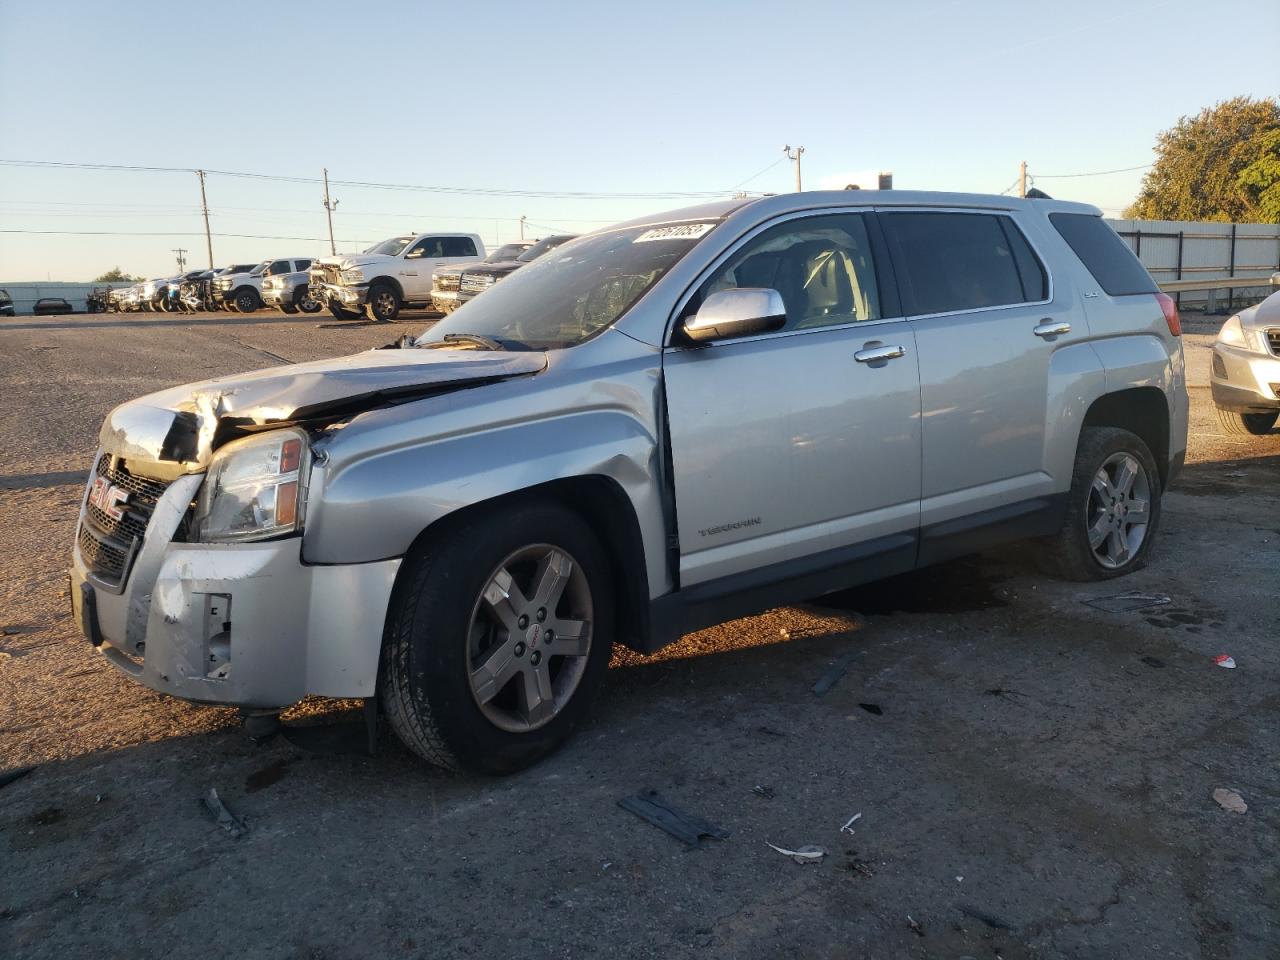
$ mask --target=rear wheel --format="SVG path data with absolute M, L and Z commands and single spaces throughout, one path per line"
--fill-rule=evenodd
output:
M 395 287 L 388 283 L 376 283 L 370 288 L 367 300 L 366 309 L 371 319 L 381 322 L 390 322 L 395 320 L 401 308 L 401 299 Z
M 1158 525 L 1161 509 L 1161 482 L 1155 462 L 1145 442 L 1130 431 L 1111 427 L 1085 427 L 1081 433 L 1063 528 L 1045 541 L 1042 558 L 1050 572 L 1069 580 L 1088 581 L 1108 579 L 1132 572 L 1145 564 Z
M 397 586 L 384 646 L 380 694 L 390 725 L 409 748 L 436 766 L 493 774 L 510 773 L 533 764 L 557 748 L 584 715 L 607 670 L 612 640 L 613 589 L 603 547 L 588 525 L 573 511 L 552 502 L 492 514 L 425 545 L 410 559 Z
M 1229 435 L 1265 435 L 1271 431 L 1280 417 L 1280 411 L 1257 413 L 1251 413 L 1228 410 L 1219 407 L 1215 407 L 1219 424 L 1223 432 Z

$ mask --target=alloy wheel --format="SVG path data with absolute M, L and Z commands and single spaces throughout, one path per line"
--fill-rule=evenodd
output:
M 1086 528 L 1090 547 L 1097 562 L 1106 569 L 1117 569 L 1125 566 L 1139 553 L 1147 534 L 1151 511 L 1151 485 L 1145 469 L 1137 457 L 1127 452 L 1118 452 L 1107 458 L 1095 475 L 1086 505 Z
M 585 672 L 593 638 L 591 590 L 581 567 L 566 550 L 546 543 L 527 546 L 507 557 L 490 575 L 473 607 L 466 639 L 470 689 L 479 709 L 492 724 L 508 732 L 529 732 L 547 724 L 569 703 Z

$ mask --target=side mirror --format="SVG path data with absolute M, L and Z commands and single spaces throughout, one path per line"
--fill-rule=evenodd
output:
M 779 291 L 768 288 L 735 288 L 718 291 L 707 297 L 696 314 L 684 321 L 682 328 L 684 335 L 696 342 L 709 342 L 771 332 L 781 329 L 786 323 L 786 308 Z

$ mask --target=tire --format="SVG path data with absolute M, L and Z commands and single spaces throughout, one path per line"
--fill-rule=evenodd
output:
M 409 749 L 437 767 L 494 775 L 511 773 L 532 765 L 559 747 L 585 714 L 607 671 L 613 636 L 613 586 L 603 545 L 583 519 L 567 508 L 552 502 L 537 502 L 475 519 L 464 530 L 456 524 L 412 552 L 396 586 L 386 629 L 381 667 L 380 697 L 390 726 Z M 541 591 L 561 598 L 538 608 L 536 579 L 549 583 L 559 566 L 558 591 Z M 578 623 L 581 633 L 577 644 L 549 636 L 552 624 Z M 553 649 L 584 651 L 550 655 Z
M 251 287 L 246 286 L 235 291 L 233 303 L 238 313 L 251 313 L 261 308 L 262 304 L 261 296 Z
M 329 301 L 328 307 L 333 317 L 340 320 L 350 321 L 359 319 L 363 316 L 360 312 L 349 310 L 337 304 L 333 301 Z
M 370 319 L 377 322 L 393 322 L 400 312 L 402 301 L 397 291 L 391 284 L 383 282 L 373 284 L 369 290 L 365 309 Z
M 1160 477 L 1154 458 L 1143 440 L 1129 431 L 1112 427 L 1086 427 L 1081 431 L 1063 528 L 1043 542 L 1042 561 L 1048 573 L 1073 581 L 1098 581 L 1129 574 L 1145 565 L 1159 525 L 1162 492 Z M 1138 514 L 1138 503 L 1144 503 L 1143 514 Z M 1143 515 L 1147 518 L 1145 523 L 1132 518 Z M 1107 470 L 1106 484 L 1102 482 L 1102 470 Z
M 1272 430 L 1280 416 L 1280 411 L 1250 413 L 1228 410 L 1215 406 L 1218 421 L 1223 433 L 1230 435 L 1266 435 Z
M 303 313 L 308 314 L 313 314 L 319 312 L 322 308 L 321 303 L 310 295 L 308 287 L 304 286 L 299 288 L 295 294 L 293 303 L 295 307 Z
M 298 308 L 292 304 L 283 302 L 278 305 L 281 311 L 287 314 L 298 314 Z

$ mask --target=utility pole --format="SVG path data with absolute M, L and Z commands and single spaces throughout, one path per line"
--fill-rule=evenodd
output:
M 527 217 L 523 215 L 519 219 L 519 228 L 520 240 L 524 241 L 525 237 L 524 230 Z
M 805 151 L 804 146 L 797 146 L 793 152 L 790 145 L 785 145 L 783 149 L 787 159 L 794 161 L 795 165 L 796 181 L 796 192 L 802 192 L 801 167 L 801 156 Z
M 336 256 L 336 249 L 334 241 L 332 221 L 332 212 L 338 206 L 339 200 L 330 201 L 328 180 L 326 167 L 323 171 L 324 183 L 324 196 L 323 205 L 326 210 L 329 239 L 331 250 L 331 255 Z
M 214 261 L 212 249 L 209 215 L 205 186 L 205 179 L 206 173 L 202 170 L 197 170 L 196 172 L 199 179 L 204 223 L 205 228 L 207 251 L 209 263 L 209 269 L 214 269 Z
M 1019 196 L 1025 199 L 1027 192 L 1027 164 L 1025 160 L 1020 163 L 1019 186 Z
M 177 255 L 177 259 L 178 273 L 181 274 L 185 272 L 186 260 L 185 253 L 188 252 L 187 248 L 174 248 L 170 251 Z

